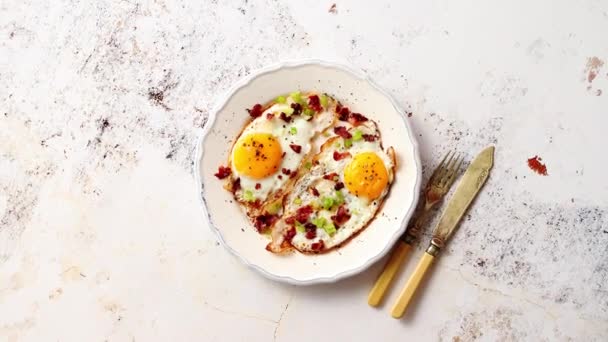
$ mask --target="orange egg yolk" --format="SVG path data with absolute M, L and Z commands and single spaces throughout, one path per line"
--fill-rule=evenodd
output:
M 345 185 L 349 192 L 359 197 L 366 197 L 371 200 L 378 198 L 386 187 L 388 183 L 388 173 L 384 163 L 380 157 L 375 152 L 364 152 L 354 156 L 350 163 L 344 168 L 344 175 Z
M 270 134 L 262 133 L 254 133 L 243 137 L 236 144 L 233 155 L 233 162 L 235 169 L 241 174 L 256 179 L 264 178 L 273 174 L 278 170 L 282 160 L 282 150 L 277 138 Z

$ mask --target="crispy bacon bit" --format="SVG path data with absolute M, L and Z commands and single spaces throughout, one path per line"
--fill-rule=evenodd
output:
M 310 223 L 306 223 L 304 227 L 305 227 L 306 235 L 305 235 L 307 239 L 314 239 L 316 236 L 316 232 L 317 228 L 314 224 Z
M 247 109 L 248 112 L 251 117 L 256 118 L 260 116 L 263 113 L 261 104 L 255 104 L 252 109 Z
M 291 122 L 291 116 L 287 116 L 284 112 L 281 112 L 279 118 L 288 123 Z
M 282 175 L 279 174 L 277 177 L 278 179 L 282 179 L 283 178 Z
M 266 213 L 261 215 L 260 215 L 255 218 L 255 227 L 257 231 L 261 233 L 269 227 L 273 225 L 278 219 L 278 217 L 279 216 Z
M 336 215 L 331 216 L 331 218 L 335 225 L 338 227 L 342 225 L 348 221 L 350 219 L 351 215 L 350 215 L 348 210 L 344 205 L 340 205 L 337 210 Z
M 291 243 L 291 242 L 293 238 L 296 234 L 296 231 L 294 227 L 289 228 L 284 234 L 284 238 L 287 242 Z
M 292 150 L 296 153 L 300 153 L 302 148 L 300 145 L 295 144 L 291 144 L 289 145 Z
M 366 117 L 359 113 L 351 113 L 348 119 L 348 120 L 353 126 L 357 126 L 364 122 L 369 120 Z
M 219 166 L 218 171 L 218 172 L 214 174 L 218 179 L 223 179 L 227 177 L 231 174 L 231 170 L 229 167 Z
M 249 202 L 251 203 L 250 206 L 254 208 L 260 208 L 262 204 L 260 200 L 261 199 L 257 199 L 253 202 Z
M 320 194 L 318 190 L 314 187 L 310 187 L 309 189 L 311 193 L 312 194 L 317 197 L 321 195 Z
M 352 155 L 348 152 L 341 153 L 337 151 L 334 151 L 333 155 L 333 159 L 336 161 L 338 161 L 350 156 Z
M 234 182 L 232 186 L 232 190 L 235 192 L 237 191 L 241 188 L 240 179 L 241 178 L 237 178 Z
M 290 106 L 294 111 L 292 115 L 300 115 L 302 112 L 302 108 L 301 104 L 297 103 L 292 103 Z
M 326 174 L 323 177 L 323 179 L 335 181 L 337 181 L 339 178 L 338 174 L 334 172 Z
M 344 183 L 340 182 L 337 182 L 334 187 L 335 190 L 342 190 L 340 189 L 344 188 Z
M 363 134 L 362 136 L 364 140 L 368 142 L 372 142 L 376 140 L 377 140 L 378 136 L 371 134 Z
M 285 157 L 286 153 L 287 152 L 283 152 L 281 157 Z
M 337 107 L 336 111 L 338 114 L 338 119 L 341 121 L 348 121 L 351 113 L 348 107 L 344 107 L 338 106 L 340 107 Z
M 267 113 L 266 116 L 267 119 L 270 120 L 274 118 L 274 114 L 272 113 Z
M 334 2 L 330 8 L 328 12 L 334 14 L 338 13 L 337 12 L 337 6 Z
M 308 205 L 301 207 L 296 210 L 295 219 L 300 222 L 303 223 L 307 222 L 308 218 L 309 218 L 313 211 L 313 210 L 312 206 Z
M 306 233 L 306 238 L 310 239 L 314 239 L 316 236 L 316 232 L 317 228 L 314 224 L 310 223 L 306 223 L 304 226 Z
M 285 218 L 285 223 L 290 224 L 288 225 L 293 225 L 295 222 L 295 216 L 292 216 Z
M 321 240 L 317 242 L 311 244 L 311 249 L 316 252 L 319 252 L 323 250 L 324 248 L 324 242 Z
M 258 190 L 261 188 L 261 184 L 260 183 L 256 183 L 255 185 L 255 189 Z
M 322 108 L 320 104 L 320 100 L 318 96 L 316 95 L 312 95 L 307 99 L 309 99 L 308 103 L 309 107 L 313 109 L 316 112 L 321 112 L 323 108 Z
M 343 126 L 336 126 L 338 127 L 334 127 L 334 133 L 339 136 L 345 139 L 349 139 L 353 137 L 352 136 L 350 132 L 348 132 L 347 128 Z
M 290 175 L 291 174 L 291 170 L 284 168 L 282 168 L 282 173 L 286 175 Z

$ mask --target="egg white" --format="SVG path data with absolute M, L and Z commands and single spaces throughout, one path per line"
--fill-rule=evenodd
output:
M 231 168 L 234 179 L 239 178 L 241 187 L 235 192 L 235 196 L 241 201 L 246 201 L 244 195 L 247 190 L 252 192 L 254 200 L 259 200 L 263 203 L 273 194 L 282 189 L 289 180 L 289 176 L 282 173 L 283 167 L 293 172 L 297 172 L 303 159 L 311 151 L 311 141 L 315 134 L 323 130 L 333 122 L 334 114 L 330 107 L 319 113 L 315 113 L 312 119 L 308 121 L 306 115 L 291 115 L 291 122 L 286 122 L 279 117 L 279 113 L 289 108 L 293 100 L 288 98 L 286 104 L 275 104 L 270 107 L 260 116 L 251 121 L 241 134 L 235 145 L 239 145 L 242 139 L 252 133 L 267 133 L 273 135 L 278 141 L 284 154 L 277 172 L 262 179 L 255 179 L 241 173 L 236 168 L 234 164 L 234 146 L 231 155 Z M 301 145 L 301 152 L 297 153 L 291 149 L 290 144 Z M 276 113 L 271 119 L 266 118 L 268 113 Z M 259 189 L 256 189 L 256 184 L 260 184 Z
M 359 197 L 349 192 L 346 187 L 340 190 L 344 198 L 344 203 L 351 216 L 349 220 L 337 229 L 336 233 L 331 236 L 322 229 L 317 229 L 315 239 L 307 239 L 304 232 L 297 232 L 292 241 L 292 245 L 302 251 L 311 251 L 313 244 L 322 240 L 326 249 L 338 246 L 364 227 L 375 215 L 382 201 L 388 192 L 393 180 L 393 170 L 394 166 L 392 158 L 382 148 L 380 139 L 370 142 L 362 140 L 353 143 L 350 148 L 344 148 L 344 139 L 340 138 L 333 145 L 326 148 L 317 156 L 318 164 L 313 166 L 309 173 L 303 175 L 294 187 L 293 192 L 288 196 L 285 213 L 293 212 L 303 205 L 318 203 L 325 196 L 335 197 L 334 186 L 336 182 L 323 179 L 323 175 L 334 172 L 338 174 L 339 181 L 344 183 L 344 176 L 343 171 L 348 163 L 352 162 L 352 157 L 362 152 L 373 152 L 381 158 L 388 172 L 388 183 L 379 197 L 371 201 L 365 197 Z M 330 211 L 317 206 L 311 217 L 322 217 L 331 223 L 331 217 L 336 211 L 335 207 Z M 371 134 L 380 135 L 374 122 L 368 121 L 355 128 L 360 130 L 365 134 Z M 333 159 L 333 153 L 336 149 L 340 152 L 348 151 L 352 156 L 337 161 Z M 319 197 L 313 195 L 308 189 L 313 185 L 320 193 Z M 335 125 L 340 126 L 341 122 Z

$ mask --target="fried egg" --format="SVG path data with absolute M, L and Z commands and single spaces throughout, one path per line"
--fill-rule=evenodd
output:
M 335 101 L 328 95 L 296 92 L 286 96 L 280 96 L 263 110 L 262 105 L 256 105 L 249 112 L 254 118 L 243 130 L 233 145 L 229 158 L 230 178 L 228 189 L 232 191 L 236 199 L 245 207 L 252 218 L 266 212 L 275 215 L 281 210 L 281 199 L 291 186 L 298 172 L 302 167 L 302 161 L 311 153 L 311 140 L 335 121 Z
M 345 122 L 338 122 L 333 130 L 340 135 L 329 138 L 322 146 L 321 150 L 313 159 L 313 165 L 310 171 L 301 176 L 286 199 L 283 217 L 275 223 L 272 234 L 273 241 L 266 248 L 273 252 L 281 252 L 292 247 L 304 253 L 318 253 L 337 247 L 366 227 L 375 216 L 388 192 L 393 181 L 396 162 L 392 147 L 383 150 L 379 131 L 374 121 L 364 121 L 355 126 Z

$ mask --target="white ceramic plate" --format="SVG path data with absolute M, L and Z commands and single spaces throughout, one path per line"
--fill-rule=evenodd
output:
M 220 99 L 203 132 L 195 153 L 195 175 L 204 211 L 209 225 L 227 249 L 247 265 L 271 279 L 299 285 L 336 281 L 363 271 L 389 251 L 396 240 L 402 234 L 418 200 L 421 176 L 421 169 L 416 140 L 403 113 L 389 95 L 375 85 L 361 73 L 337 64 L 319 61 L 286 62 L 265 69 L 238 83 L 224 98 Z M 285 256 L 275 255 L 265 250 L 268 239 L 256 232 L 244 213 L 214 175 L 220 165 L 225 165 L 230 147 L 248 119 L 246 109 L 257 103 L 264 103 L 280 95 L 297 89 L 304 91 L 312 90 L 330 93 L 355 112 L 360 112 L 379 124 L 384 147 L 393 146 L 396 152 L 398 165 L 394 183 L 387 199 L 377 216 L 365 230 L 339 249 L 320 255 L 306 255 L 295 253 Z

